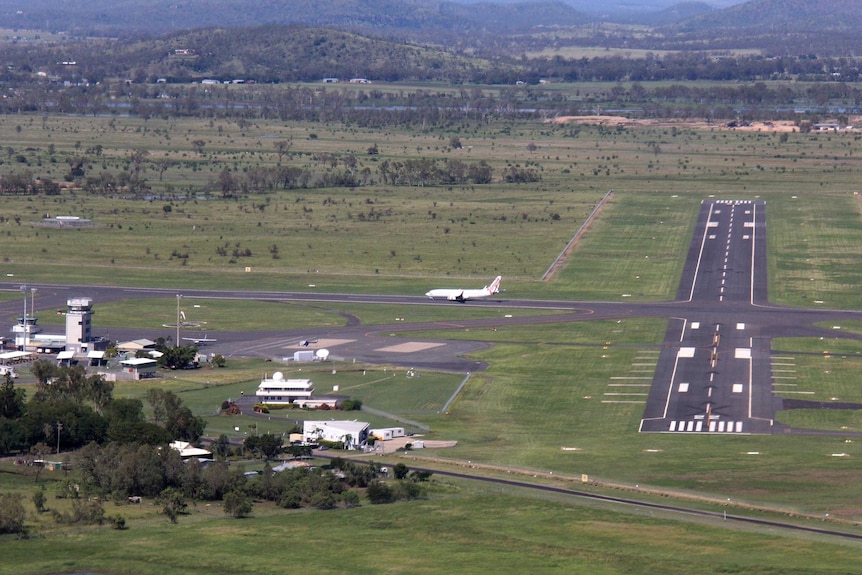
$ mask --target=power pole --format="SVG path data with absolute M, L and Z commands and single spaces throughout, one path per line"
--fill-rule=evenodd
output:
M 63 427 L 62 423 L 58 421 L 56 425 L 57 425 L 57 454 L 61 453 L 60 452 L 60 435 L 63 428 Z

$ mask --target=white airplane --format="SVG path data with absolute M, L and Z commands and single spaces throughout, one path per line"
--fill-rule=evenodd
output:
M 197 345 L 204 345 L 208 343 L 213 343 L 218 341 L 214 338 L 208 338 L 205 333 L 204 337 L 199 338 L 185 337 L 181 338 L 184 340 L 189 341 Z
M 488 297 L 499 292 L 501 276 L 497 276 L 491 284 L 479 289 L 458 289 L 444 288 L 429 290 L 425 295 L 431 299 L 440 299 L 444 298 L 450 301 L 464 302 L 469 299 L 475 299 Z

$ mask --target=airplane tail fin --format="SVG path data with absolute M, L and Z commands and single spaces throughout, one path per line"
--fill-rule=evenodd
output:
M 497 276 L 494 280 L 490 285 L 485 288 L 491 294 L 495 294 L 499 292 L 500 285 L 501 281 L 501 276 Z

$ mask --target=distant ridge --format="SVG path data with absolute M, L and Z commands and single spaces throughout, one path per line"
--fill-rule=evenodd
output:
M 560 0 L 547 0 L 505 4 L 486 2 L 468 5 L 442 0 L 378 0 L 370 1 L 348 0 L 152 0 L 144 2 L 136 0 L 29 0 L 25 4 L 18 0 L 0 0 L 0 20 L 8 27 L 66 32 L 77 34 L 126 36 L 130 35 L 153 34 L 203 27 L 241 27 L 280 24 L 302 24 L 340 28 L 386 35 L 403 35 L 442 33 L 525 32 L 534 27 L 555 25 L 572 26 L 586 23 L 591 19 Z
M 862 26 L 862 2 L 856 0 L 752 0 L 743 4 L 699 15 L 681 22 L 673 27 L 680 32 L 691 32 L 711 30 L 732 30 L 737 32 L 744 30 L 763 32 L 795 32 L 815 34 L 824 30 L 835 31 L 859 31 Z

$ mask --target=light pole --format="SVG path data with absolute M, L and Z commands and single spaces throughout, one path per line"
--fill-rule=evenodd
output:
M 177 294 L 176 299 L 177 297 L 177 303 L 176 326 L 176 336 L 175 347 L 180 347 L 180 329 L 181 321 L 180 317 L 181 313 L 180 308 L 180 303 L 182 296 L 181 294 Z

